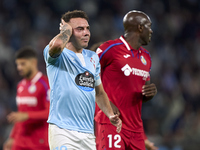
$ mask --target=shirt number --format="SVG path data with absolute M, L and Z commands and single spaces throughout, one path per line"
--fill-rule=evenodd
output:
M 121 140 L 121 136 L 118 134 L 114 135 L 114 136 L 113 138 L 112 134 L 110 134 L 107 136 L 109 139 L 109 148 L 112 148 L 113 145 L 111 144 L 113 143 L 112 140 L 114 139 L 115 140 L 114 143 L 114 147 L 117 148 L 121 148 L 121 144 L 120 146 L 119 143 Z

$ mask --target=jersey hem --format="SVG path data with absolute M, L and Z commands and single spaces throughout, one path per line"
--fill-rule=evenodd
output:
M 48 121 L 49 124 L 53 124 L 59 127 L 60 128 L 74 131 L 81 132 L 85 133 L 94 134 L 93 130 L 84 129 L 80 129 L 79 127 L 79 129 L 73 126 L 59 125 L 55 123 L 51 122 Z

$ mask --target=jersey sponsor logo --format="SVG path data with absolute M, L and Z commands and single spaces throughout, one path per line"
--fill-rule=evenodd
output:
M 94 76 L 90 73 L 87 71 L 86 72 L 79 74 L 76 76 L 75 81 L 79 88 L 80 88 L 85 91 L 90 91 L 94 90 L 94 82 L 95 84 Z
M 132 75 L 140 76 L 143 77 L 143 80 L 147 80 L 145 79 L 149 77 L 149 72 L 135 68 L 131 68 L 127 63 L 125 66 L 120 69 L 124 72 L 124 73 L 125 76 L 129 76 L 132 72 Z
M 141 62 L 145 65 L 147 64 L 147 62 L 143 56 L 140 57 Z
M 17 96 L 16 99 L 17 106 L 18 105 L 23 105 L 36 106 L 38 102 L 36 97 L 21 97 Z
M 124 58 L 127 58 L 131 56 L 128 54 L 124 55 L 123 54 Z
M 37 89 L 35 85 L 31 85 L 31 87 L 30 85 L 28 89 L 29 93 L 34 93 L 36 90 Z
M 103 51 L 99 48 L 97 48 L 96 53 L 97 55 L 101 53 Z

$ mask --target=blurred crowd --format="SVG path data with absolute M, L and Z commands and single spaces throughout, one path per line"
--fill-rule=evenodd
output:
M 88 15 L 91 28 L 91 38 L 89 47 L 95 43 L 120 37 L 123 33 L 123 27 L 122 20 L 124 15 L 131 10 L 139 10 L 143 11 L 150 16 L 152 23 L 153 35 L 151 43 L 144 48 L 150 51 L 152 59 L 151 81 L 156 84 L 158 91 L 157 95 L 151 101 L 144 103 L 142 111 L 142 117 L 144 121 L 144 127 L 148 138 L 158 146 L 160 150 L 199 150 L 200 144 L 200 63 L 200 0 L 55 0 L 1 0 L 0 3 L 0 150 L 2 149 L 2 145 L 8 136 L 12 125 L 7 123 L 6 116 L 11 110 L 16 110 L 15 98 L 17 82 L 21 79 L 17 73 L 14 58 L 14 53 L 23 46 L 28 45 L 36 49 L 39 55 L 39 69 L 44 73 L 46 73 L 43 57 L 43 49 L 48 43 L 59 31 L 59 24 L 61 15 L 69 10 L 80 9 L 85 11 Z

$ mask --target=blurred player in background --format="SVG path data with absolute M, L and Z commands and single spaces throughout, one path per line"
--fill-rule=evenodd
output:
M 151 21 L 149 17 L 144 13 L 140 11 L 129 11 L 124 17 L 123 22 L 125 33 L 119 39 L 113 40 L 108 41 L 104 43 L 97 49 L 96 53 L 99 55 L 101 67 L 101 75 L 102 83 L 107 94 L 110 100 L 115 106 L 113 109 L 114 113 L 119 114 L 120 112 L 120 117 L 123 123 L 122 129 L 120 133 L 117 133 L 113 128 L 101 110 L 98 111 L 95 117 L 97 123 L 97 127 L 95 131 L 96 135 L 97 150 L 126 150 L 145 150 L 145 140 L 143 128 L 143 123 L 141 117 L 141 113 L 142 103 L 151 99 L 156 95 L 157 91 L 156 84 L 150 83 L 150 79 L 151 59 L 149 52 L 141 46 L 146 45 L 150 42 L 151 36 L 153 32 L 151 28 Z M 147 149 L 154 150 L 158 149 L 151 143 L 148 144 L 153 145 Z M 118 113 L 117 107 L 120 111 Z M 149 142 L 147 139 L 147 144 Z
M 87 14 L 82 11 L 77 10 L 73 11 L 69 11 L 62 16 L 60 26 L 60 33 L 53 38 L 44 50 L 44 54 L 51 91 L 50 102 L 50 112 L 48 120 L 49 126 L 49 144 L 51 150 L 57 149 L 78 150 L 96 150 L 94 130 L 95 93 L 96 95 L 96 102 L 106 115 L 111 123 L 116 126 L 115 131 L 120 132 L 121 128 L 121 119 L 116 115 L 114 115 L 107 96 L 103 88 L 99 75 L 100 71 L 100 67 L 98 55 L 94 52 L 85 49 L 88 45 L 90 38 L 90 33 Z
M 155 150 L 159 149 L 155 146 L 154 147 L 154 143 L 149 140 L 145 134 L 144 132 L 145 149 L 146 148 L 148 150 Z M 89 49 L 95 52 L 96 52 L 96 51 L 101 44 L 103 44 L 103 42 L 99 42 L 94 44 L 89 48 Z M 112 107 L 112 108 L 114 111 L 114 113 L 119 115 L 120 117 L 120 113 L 117 107 L 110 101 L 110 103 Z M 96 105 L 95 112 L 95 116 L 99 110 L 98 105 Z M 97 125 L 96 121 L 94 122 L 95 126 L 95 130 L 98 130 L 98 123 Z
M 31 47 L 25 47 L 17 51 L 15 60 L 19 74 L 23 79 L 19 83 L 17 87 L 17 93 L 16 100 L 18 111 L 16 112 L 12 112 L 7 116 L 8 122 L 15 124 L 11 132 L 10 136 L 6 142 L 4 143 L 3 150 L 49 150 L 48 141 L 48 126 L 47 121 L 49 110 L 49 88 L 48 81 L 47 77 L 43 75 L 39 70 L 38 72 L 37 63 L 37 54 Z

